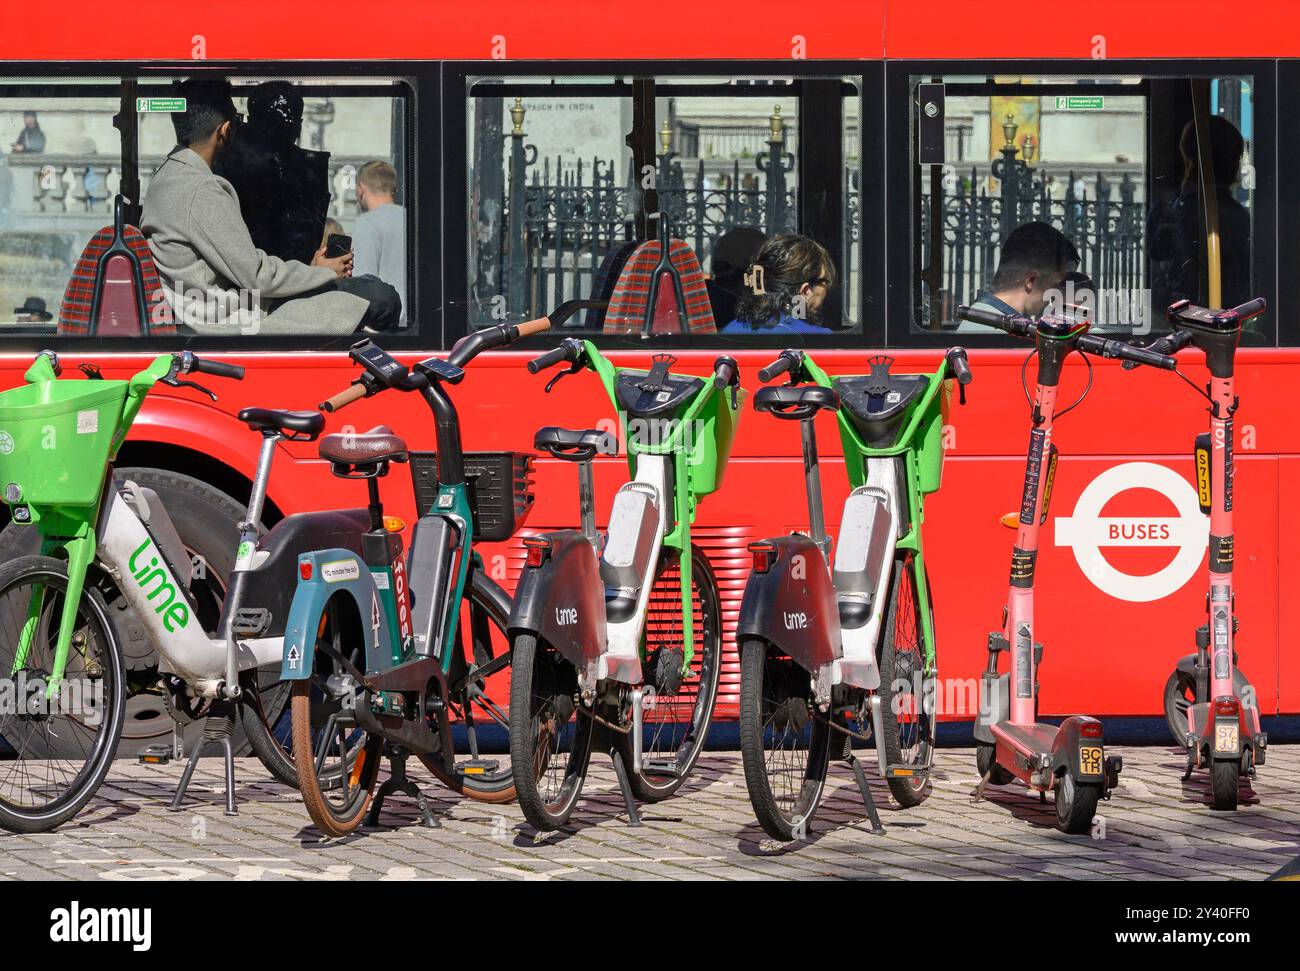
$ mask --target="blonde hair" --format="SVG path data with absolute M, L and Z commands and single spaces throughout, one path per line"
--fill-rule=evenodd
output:
M 396 172 L 393 166 L 386 161 L 374 160 L 363 165 L 358 172 L 357 177 L 358 182 L 365 185 L 371 191 L 392 196 L 396 191 L 397 181 Z

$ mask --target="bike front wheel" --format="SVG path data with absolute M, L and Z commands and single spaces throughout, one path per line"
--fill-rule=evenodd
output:
M 125 662 L 103 599 L 93 587 L 84 587 L 77 604 L 72 637 L 60 683 L 52 684 L 57 643 L 69 585 L 67 562 L 42 555 L 15 558 L 0 568 L 0 683 L 9 702 L 0 710 L 0 827 L 25 834 L 50 831 L 74 816 L 92 798 L 110 768 L 122 735 L 125 700 Z
M 933 703 L 927 696 L 927 681 L 934 678 L 934 671 L 927 669 L 925 634 L 918 591 L 920 579 L 914 554 L 909 550 L 895 559 L 890 597 L 881 632 L 878 653 L 881 683 L 880 689 L 885 750 L 889 763 L 919 769 L 928 768 L 932 759 L 935 733 Z M 931 792 L 927 772 L 916 772 L 911 776 L 886 778 L 893 797 L 904 807 L 918 806 Z
M 759 824 L 771 838 L 787 841 L 806 837 L 808 824 L 823 794 L 829 762 L 831 727 L 815 708 L 810 674 L 761 640 L 748 640 L 742 645 L 739 720 L 740 745 L 748 793 Z
M 684 664 L 683 606 L 679 552 L 670 548 L 662 551 L 647 606 L 643 682 L 654 689 L 646 698 L 643 709 L 643 766 L 635 765 L 632 734 L 619 734 L 616 741 L 628 772 L 634 796 L 640 801 L 657 802 L 674 794 L 688 778 L 702 752 L 718 692 L 722 664 L 721 607 L 717 582 L 709 561 L 698 547 L 691 547 L 691 596 L 693 656 L 688 669 Z

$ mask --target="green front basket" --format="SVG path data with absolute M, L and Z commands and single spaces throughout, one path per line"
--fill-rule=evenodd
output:
M 21 490 L 21 502 L 38 507 L 93 506 L 98 499 L 113 440 L 120 423 L 128 387 L 126 380 L 56 380 L 40 381 L 0 393 L 0 490 L 16 483 Z

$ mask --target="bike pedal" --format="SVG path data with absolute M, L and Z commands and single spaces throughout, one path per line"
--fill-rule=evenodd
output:
M 138 760 L 139 764 L 148 765 L 166 765 L 171 761 L 173 750 L 171 745 L 160 744 L 147 747 L 139 753 Z
M 887 766 L 883 775 L 886 778 L 916 778 L 925 779 L 928 775 L 930 769 L 923 767 L 917 767 L 898 764 L 892 764 Z
M 675 760 L 643 758 L 641 769 L 644 774 L 669 776 L 675 778 L 681 778 L 682 776 Z
M 474 776 L 488 775 L 497 771 L 499 764 L 497 760 L 474 759 L 457 763 L 456 768 L 460 774 Z
M 238 608 L 232 623 L 232 627 L 235 633 L 241 636 L 250 637 L 260 636 L 270 629 L 272 616 L 270 611 L 264 608 Z

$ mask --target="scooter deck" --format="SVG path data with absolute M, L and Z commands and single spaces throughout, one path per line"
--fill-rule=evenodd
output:
M 1041 756 L 1051 754 L 1058 730 L 1057 726 L 1039 723 L 1025 726 L 1006 723 L 998 723 L 991 726 L 991 731 L 995 738 L 1010 746 L 1021 754 L 1028 757 L 1036 764 Z

